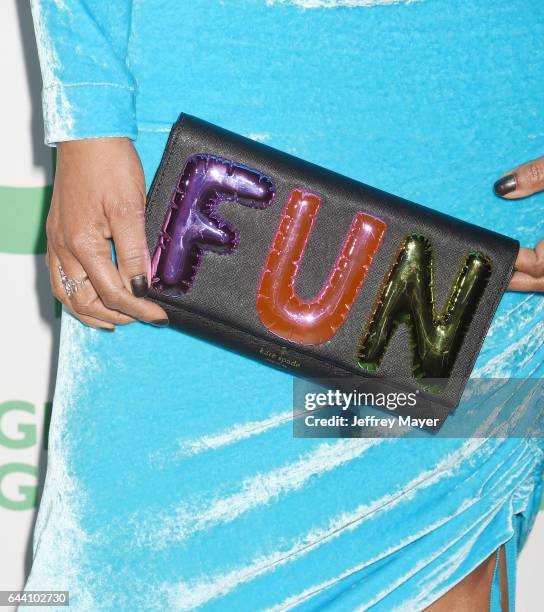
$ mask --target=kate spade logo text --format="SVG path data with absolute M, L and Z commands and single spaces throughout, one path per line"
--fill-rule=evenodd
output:
M 259 350 L 259 354 L 265 358 L 268 361 L 285 367 L 298 368 L 301 366 L 301 363 L 297 360 L 291 357 L 287 353 L 287 349 L 283 348 L 278 353 L 266 348 L 262 347 Z

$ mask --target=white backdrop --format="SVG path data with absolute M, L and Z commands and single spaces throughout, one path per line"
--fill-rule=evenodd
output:
M 21 589 L 31 562 L 31 535 L 46 464 L 45 438 L 47 419 L 53 397 L 59 328 L 59 310 L 49 291 L 48 272 L 44 262 L 43 221 L 52 178 L 52 151 L 43 145 L 40 100 L 41 82 L 28 0 L 1 0 L 0 5 L 0 81 L 3 85 L 1 98 L 0 129 L 4 144 L 0 151 L 0 267 L 4 289 L 0 306 L 1 349 L 0 358 L 0 591 Z M 544 608 L 541 564 L 544 553 L 544 517 L 541 512 L 521 559 L 518 581 L 518 611 L 539 612 Z

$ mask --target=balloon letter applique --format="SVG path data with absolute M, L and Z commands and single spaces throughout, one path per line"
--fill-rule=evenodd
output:
M 305 301 L 296 294 L 295 283 L 300 264 L 321 203 L 320 196 L 296 188 L 291 193 L 284 209 L 262 273 L 257 295 L 257 309 L 261 322 L 274 334 L 290 341 L 307 345 L 320 344 L 332 338 L 347 316 L 362 286 L 373 258 L 379 247 L 387 225 L 380 219 L 360 212 L 355 215 L 338 257 L 330 274 L 319 294 L 312 301 Z
M 152 260 L 152 285 L 160 290 L 173 289 L 184 292 L 190 289 L 203 253 L 207 251 L 223 254 L 232 252 L 239 244 L 239 233 L 233 225 L 218 215 L 217 208 L 220 203 L 226 201 L 257 209 L 264 209 L 272 203 L 275 193 L 274 186 L 269 178 L 256 171 L 229 160 L 206 154 L 195 154 L 187 160 L 171 199 Z
M 444 379 L 450 375 L 467 331 L 488 282 L 491 271 L 491 261 L 480 252 L 471 252 L 465 259 L 452 286 L 442 314 L 437 314 L 434 302 L 433 260 L 430 243 L 425 237 L 414 234 L 405 239 L 390 269 L 375 305 L 373 313 L 363 334 L 357 352 L 359 365 L 366 370 L 376 370 L 381 362 L 398 324 L 407 323 L 413 355 L 412 372 L 415 378 Z

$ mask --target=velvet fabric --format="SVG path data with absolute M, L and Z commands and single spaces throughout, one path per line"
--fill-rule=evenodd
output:
M 292 380 L 289 376 L 175 331 L 134 323 L 109 334 L 88 328 L 63 311 L 58 374 L 50 433 L 48 470 L 34 538 L 34 561 L 26 589 L 69 589 L 72 610 L 178 610 L 423 610 L 507 541 L 514 552 L 523 544 L 540 502 L 543 447 L 539 439 L 293 439 L 291 429 Z M 541 201 L 535 197 L 519 202 L 499 201 L 490 188 L 501 171 L 542 154 L 544 137 L 536 119 L 541 116 L 544 4 L 522 0 L 389 2 L 385 0 L 33 0 L 33 10 L 44 80 L 45 141 L 50 144 L 69 139 L 119 135 L 134 139 L 149 183 L 159 162 L 172 123 L 181 110 L 404 197 L 512 236 L 531 246 L 542 237 Z M 472 375 L 538 377 L 544 372 L 544 302 L 541 295 L 507 295 L 503 298 Z

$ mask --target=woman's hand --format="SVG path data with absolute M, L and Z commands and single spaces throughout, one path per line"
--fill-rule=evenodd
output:
M 506 173 L 495 183 L 494 188 L 496 195 L 509 199 L 522 198 L 544 190 L 544 157 L 543 157 L 524 164 Z M 515 272 L 508 287 L 510 290 L 527 292 L 544 291 L 544 239 L 538 243 L 534 249 L 521 248 L 515 264 Z
M 46 230 L 48 247 L 46 260 L 49 268 L 53 293 L 76 317 L 89 326 L 110 329 L 119 324 L 126 324 L 137 319 L 159 325 L 165 325 L 169 322 L 165 311 L 159 306 L 143 298 L 147 292 L 150 280 L 150 259 L 144 232 L 145 183 L 141 162 L 129 138 L 97 138 L 59 143 L 57 149 L 57 163 L 52 201 L 46 224 Z M 62 270 L 68 278 L 83 282 L 69 298 L 61 279 Z M 118 267 L 112 261 L 110 237 L 114 242 Z

